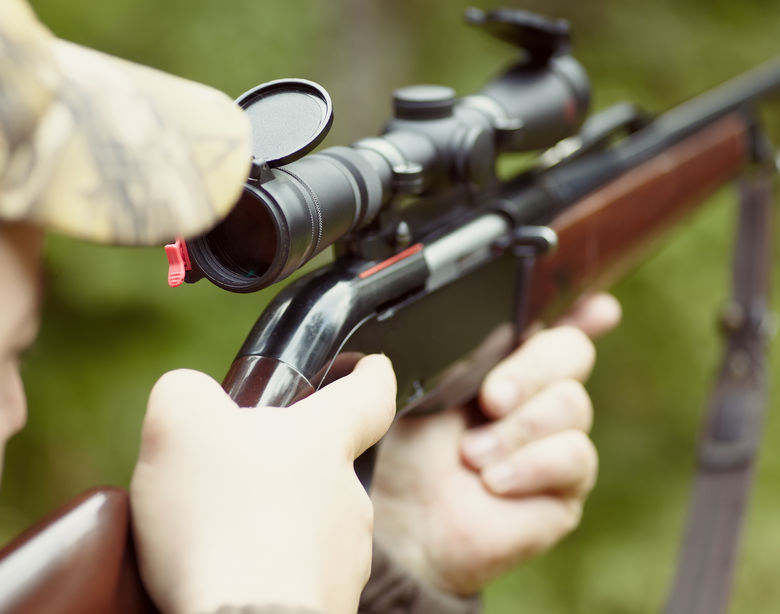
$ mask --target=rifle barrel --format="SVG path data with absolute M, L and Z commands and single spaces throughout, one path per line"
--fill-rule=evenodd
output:
M 654 123 L 654 129 L 669 135 L 677 135 L 678 139 L 695 132 L 719 118 L 731 112 L 746 108 L 754 103 L 771 97 L 780 93 L 780 55 L 742 74 L 703 94 L 687 101 L 659 116 Z
M 648 125 L 607 150 L 592 153 L 547 169 L 537 177 L 530 187 L 526 176 L 506 184 L 501 197 L 521 223 L 548 223 L 557 215 L 591 193 L 630 170 L 639 166 L 693 135 L 714 124 L 727 115 L 736 113 L 745 116 L 748 124 L 753 104 L 780 93 L 780 56 L 662 114 Z

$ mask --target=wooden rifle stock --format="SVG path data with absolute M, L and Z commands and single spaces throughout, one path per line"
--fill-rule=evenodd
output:
M 157 612 L 141 583 L 130 529 L 128 493 L 119 488 L 103 487 L 87 491 L 19 536 L 0 551 L 0 611 L 4 614 L 44 613 L 59 614 L 136 614 Z
M 646 162 L 628 171 L 602 188 L 592 193 L 556 217 L 550 225 L 558 234 L 558 250 L 539 260 L 534 269 L 530 294 L 529 317 L 532 322 L 544 316 L 547 320 L 566 311 L 573 301 L 585 290 L 608 287 L 642 258 L 665 231 L 672 227 L 739 172 L 749 156 L 749 136 L 744 118 L 734 114 L 725 117 Z
M 533 273 L 529 311 L 530 321 L 562 312 L 585 290 L 607 286 L 645 255 L 654 241 L 741 170 L 750 157 L 749 125 L 741 115 L 735 114 L 722 118 L 602 187 L 557 216 L 550 225 L 558 232 L 559 248 L 555 253 L 538 260 Z M 118 488 L 93 489 L 22 535 L 0 551 L 0 614 L 71 613 L 85 614 L 114 612 L 126 614 L 157 612 L 139 580 L 129 524 L 128 494 Z

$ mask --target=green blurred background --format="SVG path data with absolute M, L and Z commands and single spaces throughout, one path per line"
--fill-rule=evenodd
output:
M 734 215 L 732 190 L 724 190 L 705 210 L 670 236 L 656 256 L 614 288 L 626 309 L 622 328 L 598 343 L 599 363 L 589 386 L 597 412 L 593 435 L 601 455 L 600 481 L 586 509 L 582 526 L 556 549 L 500 580 L 486 593 L 489 614 L 517 612 L 623 613 L 657 611 L 663 602 L 685 513 L 699 416 L 720 354 L 713 317 L 726 292 Z M 233 295 L 204 284 L 171 290 L 166 286 L 166 262 L 161 250 L 106 249 L 51 236 L 48 241 L 48 293 L 40 338 L 23 364 L 31 414 L 27 428 L 9 444 L 0 504 L 0 539 L 5 540 L 52 508 L 95 483 L 127 485 L 134 462 L 146 397 L 156 378 L 166 370 L 186 365 L 221 378 L 269 294 Z M 234 96 L 262 81 L 288 76 L 311 78 L 325 85 L 333 96 L 336 119 L 328 144 L 341 144 L 376 133 L 389 112 L 389 95 L 394 87 L 420 82 L 448 83 L 462 95 L 473 91 L 511 57 L 510 49 L 462 26 L 463 3 L 451 0 L 329 0 L 106 0 L 39 0 L 32 2 L 44 22 L 59 36 L 215 86 Z M 625 98 L 653 110 L 662 110 L 776 54 L 780 45 L 780 0 L 659 0 L 652 2 L 633 0 L 530 0 L 501 3 L 570 19 L 574 27 L 576 52 L 591 74 L 596 109 Z M 780 450 L 780 419 L 773 387 L 770 412 L 731 613 L 780 612 L 780 522 Z

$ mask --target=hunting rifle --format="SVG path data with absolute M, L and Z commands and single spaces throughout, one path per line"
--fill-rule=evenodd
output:
M 203 237 L 167 246 L 172 286 L 205 278 L 232 292 L 252 292 L 282 280 L 329 245 L 336 244 L 333 262 L 287 286 L 261 315 L 230 368 L 222 385 L 241 406 L 287 406 L 350 370 L 360 356 L 382 351 L 392 359 L 398 378 L 398 413 L 431 412 L 473 398 L 486 372 L 516 346 L 532 323 L 552 320 L 586 291 L 607 286 L 647 254 L 655 240 L 743 170 L 768 167 L 767 146 L 753 107 L 780 89 L 780 61 L 773 61 L 653 119 L 627 103 L 614 106 L 588 117 L 589 85 L 584 69 L 570 53 L 568 24 L 517 11 L 468 11 L 469 22 L 520 49 L 519 59 L 476 94 L 458 99 L 447 86 L 413 86 L 394 92 L 394 113 L 381 136 L 309 154 L 325 135 L 332 119 L 331 99 L 323 88 L 306 80 L 284 80 L 263 84 L 237 100 L 250 116 L 254 137 L 252 170 L 237 206 L 224 222 Z M 155 612 L 138 578 L 128 526 L 128 495 L 118 488 L 94 489 L 12 542 L 0 552 L 0 612 Z M 745 184 L 739 243 L 750 244 L 735 297 L 730 347 L 761 340 L 766 280 L 767 170 Z M 504 152 L 542 152 L 533 163 L 507 180 L 496 177 L 496 157 Z M 710 450 L 710 464 L 728 466 L 729 450 Z M 370 455 L 356 466 L 365 484 L 371 479 Z M 740 381 L 752 393 L 760 392 L 760 374 Z

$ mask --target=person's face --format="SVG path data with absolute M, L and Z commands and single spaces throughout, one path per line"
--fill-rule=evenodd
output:
M 19 370 L 19 355 L 33 342 L 38 329 L 42 258 L 42 231 L 32 226 L 21 223 L 0 223 L 0 471 L 1 475 L 4 448 L 8 439 L 24 425 L 26 418 L 26 402 Z

